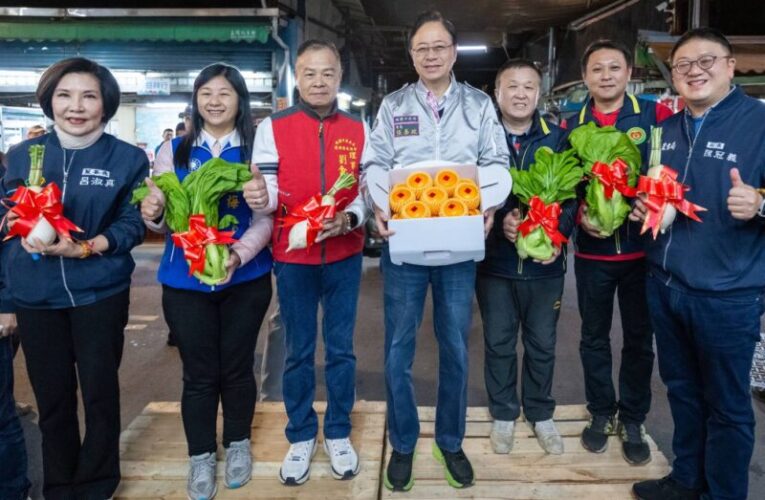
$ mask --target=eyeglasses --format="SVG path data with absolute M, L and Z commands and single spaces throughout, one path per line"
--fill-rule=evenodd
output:
M 717 59 L 729 59 L 733 56 L 718 56 L 706 55 L 694 60 L 684 60 L 679 62 L 672 66 L 673 70 L 680 75 L 684 75 L 689 73 L 693 65 L 696 64 L 700 70 L 708 70 L 716 63 Z
M 418 58 L 422 58 L 426 57 L 431 50 L 435 56 L 438 57 L 443 56 L 448 49 L 454 45 L 450 44 L 448 45 L 438 45 L 427 47 L 419 47 L 416 49 L 412 49 L 412 53 Z

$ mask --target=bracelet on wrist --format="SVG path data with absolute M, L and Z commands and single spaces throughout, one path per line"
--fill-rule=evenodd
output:
M 93 250 L 94 244 L 92 241 L 86 241 L 82 241 L 78 242 L 82 250 L 82 253 L 79 258 L 81 259 L 85 259 L 89 257 L 93 254 Z

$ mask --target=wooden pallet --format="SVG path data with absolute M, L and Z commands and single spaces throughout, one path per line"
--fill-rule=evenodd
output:
M 320 448 L 313 459 L 310 482 L 300 487 L 285 487 L 278 481 L 278 470 L 289 446 L 284 434 L 287 418 L 282 403 L 258 403 L 253 424 L 252 447 L 254 460 L 253 479 L 241 489 L 229 490 L 223 486 L 223 462 L 219 461 L 217 473 L 219 479 L 216 500 L 261 498 L 266 499 L 338 499 L 379 499 L 381 462 L 384 452 L 385 418 L 385 403 L 358 401 L 355 405 L 352 417 L 353 430 L 351 438 L 361 460 L 360 474 L 351 481 L 338 481 L 332 478 L 327 457 Z M 186 477 L 188 470 L 187 446 L 180 416 L 180 403 L 150 403 L 121 435 L 121 459 L 122 481 L 114 499 L 186 499 Z M 326 406 L 324 402 L 317 402 L 314 406 L 319 414 L 320 428 Z M 226 456 L 220 447 L 217 454 L 220 460 Z M 218 422 L 218 436 L 221 436 L 221 418 Z
M 654 441 L 648 436 L 653 461 L 644 466 L 629 466 L 621 455 L 621 447 L 617 437 L 610 437 L 608 450 L 600 455 L 588 452 L 580 445 L 580 436 L 589 416 L 584 406 L 558 406 L 554 417 L 564 441 L 565 453 L 559 456 L 547 455 L 542 451 L 531 431 L 522 418 L 517 422 L 514 447 L 509 455 L 493 454 L 488 437 L 492 421 L 487 408 L 469 408 L 463 449 L 473 465 L 476 481 L 472 487 L 458 490 L 448 486 L 444 477 L 444 469 L 433 457 L 431 452 L 434 439 L 435 411 L 432 407 L 419 408 L 421 431 L 414 468 L 415 483 L 412 491 L 393 493 L 382 487 L 381 499 L 405 498 L 409 500 L 466 498 L 481 499 L 518 499 L 609 500 L 632 499 L 631 491 L 632 483 L 639 480 L 661 478 L 669 472 L 669 466 L 665 456 L 658 450 Z M 390 456 L 390 444 L 386 443 L 386 466 Z
M 648 436 L 653 459 L 647 466 L 630 466 L 622 459 L 618 438 L 611 436 L 608 450 L 601 454 L 588 453 L 580 446 L 579 437 L 588 417 L 585 406 L 560 406 L 555 413 L 558 428 L 564 438 L 565 454 L 560 456 L 545 455 L 522 419 L 518 422 L 513 452 L 508 455 L 497 455 L 492 452 L 488 437 L 491 426 L 491 418 L 486 408 L 469 408 L 463 448 L 473 464 L 476 476 L 476 485 L 457 491 L 446 484 L 442 466 L 431 456 L 435 411 L 432 407 L 419 408 L 421 431 L 415 464 L 415 487 L 408 493 L 393 493 L 382 487 L 383 456 L 387 465 L 391 448 L 385 437 L 385 402 L 361 402 L 354 407 L 352 440 L 361 459 L 361 473 L 352 481 L 336 481 L 331 476 L 327 457 L 320 449 L 314 458 L 310 482 L 300 487 L 286 487 L 280 484 L 277 477 L 279 466 L 289 446 L 283 434 L 287 420 L 282 403 L 258 403 L 252 433 L 254 463 L 253 480 L 244 487 L 236 490 L 224 489 L 222 477 L 222 462 L 218 464 L 219 489 L 216 499 L 309 499 L 313 500 L 374 499 L 445 500 L 454 498 L 511 499 L 615 500 L 632 498 L 630 491 L 633 481 L 662 477 L 670 470 L 667 460 Z M 188 466 L 186 442 L 179 411 L 179 403 L 150 403 L 121 435 L 122 480 L 115 499 L 185 499 L 186 477 Z M 322 421 L 326 404 L 318 401 L 315 407 Z M 217 456 L 225 457 L 220 448 Z

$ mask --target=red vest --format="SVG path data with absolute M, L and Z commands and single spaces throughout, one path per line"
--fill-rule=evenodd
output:
M 364 126 L 359 119 L 338 110 L 321 120 L 317 114 L 301 103 L 271 117 L 275 143 L 279 160 L 277 175 L 279 188 L 278 206 L 275 213 L 273 236 L 273 259 L 279 262 L 302 264 L 319 264 L 339 261 L 363 251 L 364 229 L 360 227 L 346 235 L 334 237 L 305 249 L 287 252 L 289 229 L 281 227 L 283 216 L 295 207 L 318 193 L 324 194 L 331 188 L 343 169 L 355 175 L 357 182 L 351 188 L 342 190 L 336 196 L 338 209 L 342 211 L 358 194 L 361 155 L 364 147 Z

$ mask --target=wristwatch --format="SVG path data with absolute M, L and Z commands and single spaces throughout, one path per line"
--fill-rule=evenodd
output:
M 357 225 L 358 223 L 358 216 L 353 212 L 349 211 L 345 211 L 345 215 L 348 223 L 348 230 L 350 231 L 354 229 Z
M 756 215 L 762 218 L 765 218 L 765 196 L 762 196 L 762 202 L 761 202 L 758 210 Z

